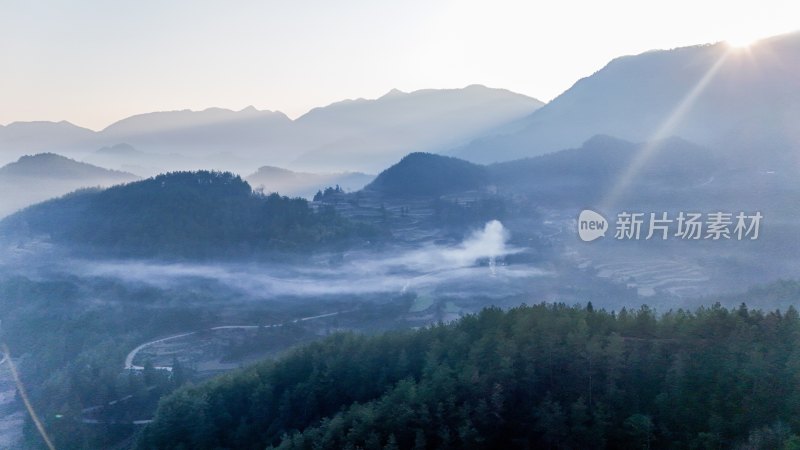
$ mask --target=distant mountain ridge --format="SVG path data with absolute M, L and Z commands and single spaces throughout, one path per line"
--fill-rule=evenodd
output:
M 16 162 L 0 167 L 0 176 L 11 177 L 48 177 L 62 179 L 72 178 L 86 180 L 99 176 L 128 180 L 135 177 L 130 173 L 102 168 L 86 163 L 77 161 L 52 153 L 43 153 L 23 156 Z
M 292 197 L 303 197 L 309 199 L 313 197 L 315 193 L 327 187 L 337 186 L 346 191 L 359 190 L 374 179 L 373 175 L 357 172 L 325 173 L 314 173 L 296 172 L 274 166 L 262 166 L 254 173 L 245 178 L 255 189 L 270 193 L 275 192 Z
M 150 153 L 139 150 L 127 143 L 122 143 L 114 145 L 105 146 L 84 157 L 83 161 L 91 164 L 134 173 L 141 176 L 153 176 L 164 171 L 162 167 L 179 167 L 183 165 L 190 165 L 187 157 L 177 153 Z
M 25 154 L 31 154 L 45 151 L 68 150 L 78 150 L 87 142 L 91 142 L 95 137 L 95 132 L 89 129 L 78 126 L 66 121 L 54 122 L 40 121 L 32 122 L 15 122 L 5 125 L 0 125 L 0 152 L 17 152 L 11 158 L 16 158 Z
M 295 165 L 314 170 L 330 168 L 379 171 L 409 152 L 439 152 L 488 133 L 510 122 L 526 116 L 543 105 L 540 101 L 502 89 L 492 89 L 479 85 L 472 85 L 462 89 L 427 89 L 406 93 L 395 89 L 374 101 L 357 100 L 335 103 L 324 108 L 316 108 L 296 120 L 300 125 L 329 132 L 330 140 L 317 148 L 306 152 L 294 161 Z
M 395 89 L 378 98 L 345 100 L 312 110 L 293 121 L 279 112 L 246 108 L 239 111 L 212 108 L 202 111 L 174 111 L 135 115 L 95 132 L 64 122 L 14 123 L 0 127 L 0 161 L 35 151 L 55 151 L 91 161 L 89 154 L 99 148 L 126 143 L 157 160 L 150 169 L 132 161 L 130 155 L 105 155 L 106 166 L 133 170 L 141 167 L 143 176 L 170 170 L 214 168 L 248 174 L 264 164 L 304 172 L 332 172 L 355 171 L 377 173 L 410 152 L 446 154 L 482 164 L 514 160 L 579 147 L 594 135 L 612 135 L 631 142 L 649 142 L 677 136 L 714 151 L 725 164 L 769 170 L 800 165 L 800 76 L 800 32 L 765 39 L 744 50 L 721 43 L 654 51 L 616 58 L 594 74 L 580 80 L 548 104 L 505 90 L 473 85 L 460 89 L 425 89 L 407 93 Z
M 502 194 L 523 193 L 535 204 L 557 207 L 584 207 L 588 205 L 599 206 L 620 182 L 626 181 L 615 201 L 626 200 L 629 208 L 633 202 L 645 198 L 652 200 L 656 197 L 677 198 L 693 194 L 701 198 L 705 192 L 698 189 L 699 185 L 706 183 L 719 173 L 721 168 L 716 157 L 711 150 L 680 138 L 673 137 L 657 142 L 635 143 L 605 135 L 596 135 L 577 147 L 534 157 L 493 164 L 486 166 L 492 182 Z M 641 161 L 636 172 L 627 173 L 644 152 L 649 152 L 647 158 Z
M 524 194 L 533 205 L 566 207 L 584 206 L 598 203 L 625 176 L 625 172 L 642 152 L 655 148 L 630 177 L 622 192 L 623 198 L 634 199 L 657 195 L 684 195 L 688 191 L 712 178 L 720 169 L 717 159 L 709 149 L 679 138 L 669 138 L 657 143 L 634 143 L 604 135 L 596 135 L 578 147 L 529 158 L 488 165 L 475 164 L 457 158 L 425 153 L 412 153 L 381 173 L 363 189 L 388 197 L 435 197 L 455 193 L 476 192 L 490 195 L 499 194 L 510 197 Z
M 80 188 L 89 187 L 104 187 L 137 180 L 138 176 L 125 172 L 110 170 L 70 159 L 60 155 L 48 153 L 24 156 L 17 161 L 4 166 L 0 168 L 0 189 L 4 193 L 0 200 L 0 217 L 35 203 L 66 194 Z
M 97 132 L 75 126 L 66 122 L 18 122 L 0 128 L 0 157 L 17 157 L 33 150 L 56 152 L 83 159 L 99 148 L 110 147 L 124 143 L 144 153 L 171 157 L 156 159 L 157 171 L 211 168 L 247 173 L 266 164 L 313 172 L 360 171 L 373 173 L 412 150 L 439 151 L 465 143 L 510 121 L 525 117 L 544 103 L 506 90 L 474 85 L 461 89 L 429 89 L 406 93 L 395 90 L 377 99 L 349 100 L 314 109 L 293 121 L 281 112 L 258 110 L 251 106 L 238 111 L 212 107 L 201 111 L 182 110 L 140 114 L 120 120 Z M 104 159 L 109 167 L 140 166 L 130 162 L 130 156 L 105 154 Z
M 487 163 L 512 160 L 576 147 L 594 135 L 607 134 L 635 142 L 678 136 L 711 148 L 729 158 L 763 166 L 774 166 L 799 162 L 800 134 L 796 126 L 800 119 L 800 32 L 763 40 L 746 49 L 733 48 L 725 43 L 647 52 L 639 55 L 616 58 L 599 71 L 577 82 L 568 90 L 521 121 L 519 131 L 481 138 L 447 153 L 476 162 Z

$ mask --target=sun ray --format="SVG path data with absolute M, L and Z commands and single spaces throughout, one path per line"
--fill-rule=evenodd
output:
M 681 100 L 654 133 L 646 142 L 643 147 L 634 157 L 628 166 L 600 203 L 601 210 L 612 207 L 652 155 L 657 152 L 659 148 L 663 143 L 664 139 L 670 136 L 680 121 L 719 71 L 732 51 L 728 49 L 720 57 L 706 72 L 689 92 Z

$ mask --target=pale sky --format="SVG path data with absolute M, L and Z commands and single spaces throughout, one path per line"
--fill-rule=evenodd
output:
M 421 0 L 301 0 L 283 1 L 185 0 L 87 1 L 4 0 L 0 5 L 0 123 L 35 120 L 65 120 L 96 130 L 127 116 L 150 111 L 223 107 L 237 110 L 252 105 L 260 109 L 280 110 L 294 118 L 311 108 L 347 98 L 375 98 L 394 88 L 408 91 L 425 88 L 453 88 L 476 84 L 505 88 L 548 101 L 618 56 L 656 49 L 730 40 L 737 43 L 800 29 L 800 3 L 795 0 L 722 1 L 576 0 L 521 1 Z

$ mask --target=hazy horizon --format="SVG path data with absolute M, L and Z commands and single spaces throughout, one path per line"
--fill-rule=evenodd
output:
M 242 112 L 252 108 L 260 112 L 271 112 L 285 114 L 290 120 L 294 121 L 307 114 L 317 109 L 325 108 L 339 103 L 352 101 L 367 100 L 377 100 L 393 91 L 399 91 L 405 94 L 410 94 L 421 91 L 432 90 L 461 90 L 473 86 L 481 86 L 490 89 L 503 90 L 526 96 L 537 101 L 541 99 L 497 86 L 488 86 L 477 83 L 472 83 L 464 86 L 433 88 L 423 88 L 406 91 L 391 87 L 388 91 L 373 97 L 352 97 L 342 98 L 323 104 L 310 106 L 308 110 L 304 110 L 295 115 L 291 115 L 282 110 L 266 107 L 257 107 L 251 104 L 246 105 L 240 108 L 230 108 L 213 105 L 200 108 L 181 108 L 158 110 L 151 110 L 135 112 L 132 114 L 114 119 L 105 125 L 98 127 L 90 127 L 67 119 L 53 120 L 38 119 L 30 120 L 13 120 L 6 122 L 0 124 L 0 126 L 7 126 L 11 124 L 21 122 L 25 123 L 38 122 L 67 122 L 73 125 L 90 130 L 95 132 L 99 132 L 112 125 L 118 122 L 131 117 L 153 113 L 176 112 L 182 112 L 186 111 L 195 112 L 200 112 L 210 110 L 222 110 L 234 112 Z
M 75 4 L 55 1 L 13 2 L 0 18 L 0 33 L 5 43 L 0 56 L 13 63 L 14 71 L 6 71 L 0 93 L 5 102 L 0 110 L 0 124 L 22 121 L 62 121 L 97 130 L 123 118 L 139 113 L 217 107 L 238 111 L 250 105 L 259 109 L 278 110 L 294 119 L 313 108 L 349 98 L 376 98 L 395 88 L 406 92 L 428 88 L 460 88 L 474 83 L 507 89 L 547 102 L 616 57 L 648 51 L 724 41 L 739 43 L 793 31 L 796 4 L 778 0 L 750 5 L 734 5 L 717 1 L 698 4 L 687 0 L 658 7 L 628 0 L 600 4 L 582 3 L 535 5 L 510 0 L 490 8 L 475 2 L 377 4 L 358 0 L 336 5 L 315 1 L 287 4 L 250 2 L 233 5 L 210 2 L 140 2 Z

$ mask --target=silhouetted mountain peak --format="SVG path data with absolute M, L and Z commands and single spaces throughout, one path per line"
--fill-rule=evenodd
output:
M 365 189 L 393 196 L 441 195 L 446 193 L 477 189 L 483 186 L 487 181 L 487 173 L 485 167 L 477 165 L 455 158 L 428 153 L 416 152 L 406 156 L 399 162 L 384 171 L 372 182 Z
M 93 177 L 102 177 L 117 178 L 121 181 L 126 181 L 137 178 L 129 173 L 106 169 L 86 163 L 76 161 L 54 153 L 41 153 L 39 154 L 22 156 L 18 161 L 9 164 L 0 168 L 0 174 L 5 176 L 22 177 L 39 177 L 43 179 L 54 178 L 74 178 L 78 179 L 85 178 L 89 181 Z
M 385 94 L 379 98 L 382 99 L 388 99 L 400 97 L 401 97 L 408 94 L 396 88 L 393 88 Z
M 274 166 L 266 166 L 260 166 L 257 170 L 253 175 L 263 175 L 267 176 L 278 175 L 283 175 L 283 176 L 297 173 L 287 169 Z

